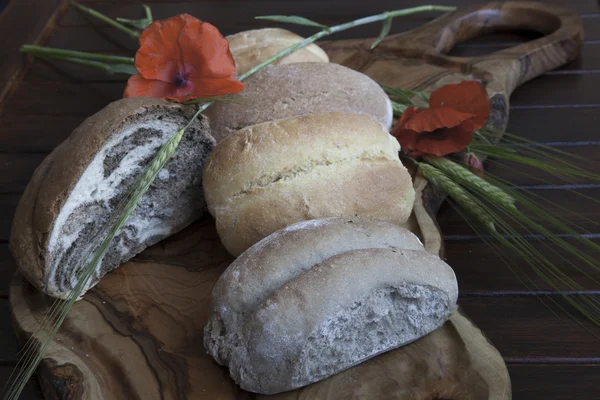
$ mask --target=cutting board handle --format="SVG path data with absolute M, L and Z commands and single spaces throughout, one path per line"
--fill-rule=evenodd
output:
M 509 94 L 519 85 L 539 75 L 563 65 L 577 56 L 583 41 L 583 27 L 580 16 L 568 9 L 553 5 L 534 2 L 493 2 L 487 4 L 463 8 L 445 15 L 427 24 L 408 32 L 388 37 L 382 44 L 382 48 L 394 49 L 409 57 L 424 57 L 429 63 L 436 64 L 478 77 L 484 76 L 489 83 L 499 85 L 498 89 Z M 493 53 L 479 57 L 466 58 L 462 57 L 450 57 L 445 55 L 458 43 L 483 34 L 507 31 L 535 31 L 545 35 L 537 39 Z

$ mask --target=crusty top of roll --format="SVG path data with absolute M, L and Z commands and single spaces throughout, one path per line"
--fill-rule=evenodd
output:
M 204 114 L 209 117 L 212 134 L 218 142 L 228 135 L 240 129 L 267 121 L 314 113 L 337 112 L 365 114 L 374 118 L 389 130 L 391 126 L 393 115 L 390 99 L 379 85 L 369 77 L 359 72 L 338 64 L 327 63 L 304 62 L 274 66 L 268 66 L 245 80 L 246 90 L 232 97 L 235 101 L 214 103 Z
M 440 326 L 450 313 L 457 300 L 458 290 L 453 270 L 435 255 L 422 251 L 380 248 L 357 250 L 338 254 L 312 267 L 309 271 L 286 283 L 268 297 L 248 316 L 237 339 L 244 347 L 233 347 L 229 364 L 231 376 L 246 390 L 267 394 L 271 394 L 302 386 L 330 375 L 316 366 L 309 367 L 310 355 L 302 351 L 311 345 L 309 338 L 319 341 L 320 329 L 336 329 L 332 319 L 351 319 L 350 307 L 369 301 L 368 296 L 379 290 L 405 287 L 407 302 L 413 301 L 431 290 L 438 295 L 430 300 L 439 303 L 430 305 L 427 324 L 417 325 L 414 339 Z M 345 343 L 335 342 L 331 343 L 326 340 L 315 351 L 329 351 L 328 346 L 343 347 Z M 415 317 L 423 312 L 415 307 L 413 311 Z M 411 324 L 407 326 L 397 325 L 397 330 L 408 329 Z M 331 362 L 341 353 L 334 350 Z M 343 369 L 352 365 L 341 362 Z M 358 356 L 356 362 L 365 361 Z M 388 320 L 387 325 L 395 323 Z M 330 340 L 336 336 L 331 333 Z
M 314 382 L 379 354 L 410 342 L 430 332 L 443 324 L 456 304 L 458 289 L 453 270 L 436 255 L 428 253 L 414 234 L 408 230 L 387 222 L 366 218 L 349 218 L 334 217 L 299 222 L 273 233 L 250 248 L 234 261 L 220 277 L 212 292 L 212 312 L 204 331 L 205 348 L 219 364 L 228 366 L 231 376 L 243 389 L 262 394 L 273 394 Z M 319 361 L 314 353 L 323 354 L 324 361 Z M 387 340 L 379 340 L 382 334 Z
M 398 161 L 399 143 L 376 120 L 365 115 L 333 112 L 314 114 L 268 122 L 248 127 L 229 136 L 219 143 L 207 161 L 204 176 L 205 195 L 209 208 L 228 202 L 230 198 L 241 195 L 250 190 L 292 177 L 296 174 L 319 165 L 329 165 L 350 159 L 371 158 L 388 159 Z
M 435 287 L 446 293 L 451 304 L 455 304 L 458 296 L 458 288 L 453 270 L 438 257 L 424 251 L 387 248 L 368 248 L 341 253 L 327 259 L 311 268 L 310 272 L 302 274 L 278 288 L 251 312 L 244 328 L 250 339 L 257 338 L 266 342 L 265 337 L 272 335 L 279 338 L 269 342 L 284 346 L 300 336 L 299 331 L 308 336 L 317 324 L 330 316 L 333 310 L 341 310 L 363 297 L 374 289 L 409 284 Z M 265 326 L 262 320 L 264 314 L 269 314 L 269 325 Z M 305 294 L 310 294 L 310 301 L 305 300 Z M 278 306 L 272 307 L 275 302 Z
M 278 28 L 264 28 L 262 29 L 250 30 L 237 33 L 226 37 L 229 43 L 230 50 L 235 61 L 237 74 L 239 75 L 243 74 L 252 68 L 270 57 L 291 46 L 302 41 L 304 38 L 294 33 L 284 29 Z M 271 65 L 285 64 L 301 62 L 328 62 L 329 59 L 326 53 L 317 45 L 313 43 L 275 62 Z
M 302 221 L 289 226 L 270 235 L 250 248 L 235 260 L 222 275 L 213 290 L 213 308 L 229 329 L 240 323 L 241 316 L 253 310 L 274 291 L 313 266 L 337 254 L 360 249 L 389 248 L 425 251 L 423 246 L 417 237 L 410 231 L 388 222 L 361 217 L 347 218 L 333 217 L 324 219 Z

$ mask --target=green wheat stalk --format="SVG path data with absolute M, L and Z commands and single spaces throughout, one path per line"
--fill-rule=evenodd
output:
M 600 325 L 600 302 L 596 296 L 567 296 L 558 283 L 579 292 L 583 289 L 545 257 L 511 226 L 510 222 L 528 232 L 542 235 L 550 240 L 541 242 L 556 256 L 560 257 L 594 282 L 595 278 L 582 268 L 558 253 L 557 249 L 562 249 L 596 271 L 600 270 L 597 258 L 584 253 L 526 215 L 514 205 L 518 203 L 531 213 L 549 223 L 561 232 L 566 232 L 595 252 L 600 252 L 600 245 L 582 236 L 542 206 L 514 190 L 510 189 L 511 184 L 492 177 L 490 173 L 486 173 L 486 179 L 482 179 L 463 166 L 447 158 L 433 157 L 424 157 L 424 162 L 418 163 L 423 175 L 435 186 L 443 190 L 471 226 L 477 226 L 476 233 L 496 250 L 498 243 L 518 254 L 542 280 L 559 292 L 570 304 L 596 325 Z M 475 132 L 475 139 L 468 149 L 473 152 L 526 165 L 568 179 L 584 179 L 600 180 L 600 175 L 576 166 L 573 161 L 585 161 L 580 157 L 511 134 L 488 128 Z M 413 105 L 414 94 L 394 88 L 383 87 L 395 104 L 395 116 L 399 117 L 407 106 Z M 505 146 L 492 145 L 503 134 Z
M 576 166 L 571 163 L 561 160 L 556 156 L 551 155 L 534 157 L 519 154 L 516 149 L 508 148 L 501 146 L 495 146 L 478 143 L 473 143 L 468 147 L 476 153 L 505 160 L 514 162 L 536 168 L 554 175 L 570 178 L 585 179 L 589 179 L 596 182 L 600 182 L 600 174 L 592 172 Z
M 484 211 L 466 190 L 441 171 L 432 165 L 421 162 L 418 165 L 424 177 L 431 183 L 442 190 L 451 198 L 459 204 L 463 205 L 468 212 L 490 231 L 495 231 L 494 222 Z
M 490 127 L 486 127 L 477 132 L 477 133 L 485 137 L 502 137 L 504 143 L 508 143 L 515 146 L 519 149 L 537 156 L 544 158 L 552 157 L 557 155 L 563 157 L 579 162 L 583 162 L 588 161 L 584 158 L 567 151 L 566 151 L 531 140 L 509 132 L 503 132 Z M 568 163 L 570 162 L 566 160 L 558 159 L 559 162 Z
M 570 295 L 558 284 L 562 283 L 568 292 L 573 290 L 582 292 L 584 289 L 571 280 L 568 276 L 561 271 L 547 258 L 511 227 L 506 221 L 512 218 L 507 214 L 495 212 L 493 207 L 488 207 L 475 197 L 473 201 L 479 201 L 497 224 L 500 232 L 490 235 L 482 231 L 479 224 L 471 218 L 469 214 L 464 212 L 464 207 L 451 201 L 457 211 L 474 230 L 478 236 L 496 252 L 522 284 L 527 288 L 534 287 L 539 290 L 539 286 L 525 273 L 524 276 L 530 283 L 525 282 L 519 275 L 517 266 L 521 263 L 516 262 L 505 254 L 506 249 L 518 255 L 519 259 L 525 261 L 535 275 L 559 293 L 562 298 L 584 316 L 596 324 L 600 323 L 597 316 L 600 306 L 596 296 L 588 295 Z M 544 296 L 557 306 L 579 325 L 593 334 L 598 336 L 549 295 Z M 550 311 L 559 319 L 561 318 L 553 309 L 547 306 Z M 496 244 L 500 244 L 502 248 Z
M 416 104 L 413 99 L 417 98 L 427 103 L 429 100 L 430 94 L 426 92 L 419 91 L 415 91 L 411 90 L 392 87 L 379 83 L 379 84 L 387 95 L 395 101 L 403 104 L 415 106 Z
M 478 223 L 471 218 L 466 212 L 451 199 L 448 200 L 455 210 L 467 223 L 471 227 L 475 233 L 487 246 L 491 248 L 500 260 L 505 264 L 515 277 L 524 287 L 530 291 L 541 291 L 540 286 L 527 274 L 519 267 L 521 263 L 516 261 L 507 254 L 506 250 L 510 251 L 514 254 L 519 254 L 519 259 L 523 259 L 523 254 L 520 253 L 518 248 L 511 241 L 498 245 L 499 241 L 492 236 L 483 231 Z M 553 297 L 548 294 L 543 294 L 547 299 L 552 302 L 564 311 L 566 311 Z M 562 319 L 551 307 L 547 307 L 558 319 Z
M 478 184 L 471 180 L 465 181 L 461 187 L 461 196 L 451 195 L 457 190 L 450 185 L 446 184 L 439 185 L 444 181 L 439 179 L 431 182 L 446 192 L 451 199 L 469 216 L 477 220 L 478 224 L 482 226 L 478 213 L 483 212 L 495 227 L 494 231 L 487 228 L 488 235 L 507 248 L 517 252 L 522 259 L 529 265 L 534 273 L 555 290 L 572 306 L 596 325 L 600 325 L 600 302 L 596 296 L 577 296 L 567 295 L 559 283 L 580 293 L 584 289 L 563 272 L 551 261 L 528 242 L 508 221 L 515 223 L 529 233 L 541 233 L 550 239 L 551 243 L 566 250 L 570 253 L 585 259 L 581 253 L 551 232 L 522 213 L 512 205 L 491 195 Z M 550 252 L 564 259 L 554 247 L 543 242 Z M 423 170 L 425 164 L 420 162 L 419 166 Z M 479 232 L 480 236 L 485 238 L 487 236 Z M 446 175 L 449 181 L 453 182 L 450 177 Z M 572 263 L 571 266 L 578 267 Z
M 401 116 L 406 110 L 409 106 L 392 100 L 391 99 L 391 103 L 394 117 L 401 117 Z
M 504 236 L 498 239 L 505 245 L 513 245 L 531 266 L 536 266 L 536 262 L 541 263 L 541 268 L 538 264 L 535 270 L 539 275 L 550 275 L 546 281 L 558 290 L 559 290 L 555 283 L 560 282 L 567 285 L 571 289 L 577 291 L 584 290 L 561 271 L 549 260 L 536 250 L 515 230 L 507 224 L 506 220 L 512 221 L 528 232 L 543 235 L 550 243 L 543 241 L 543 245 L 557 257 L 561 258 L 574 268 L 585 275 L 593 282 L 598 282 L 588 272 L 558 252 L 557 249 L 563 249 L 570 255 L 575 257 L 596 271 L 600 271 L 597 258 L 584 253 L 561 238 L 547 228 L 532 219 L 516 208 L 507 206 L 505 202 L 489 196 L 479 186 L 466 183 L 466 187 L 475 194 L 494 206 L 485 210 L 493 215 L 497 209 L 502 218 L 495 218 L 495 222 L 514 239 L 510 243 Z M 543 208 L 523 195 L 503 185 L 499 180 L 491 178 L 493 182 L 516 199 L 518 203 L 562 232 L 569 234 L 595 252 L 600 252 L 600 246 L 592 241 L 582 236 Z M 600 320 L 598 316 L 599 310 L 597 297 L 583 297 L 589 307 L 591 301 L 594 307 L 591 311 L 586 308 L 581 312 L 592 321 L 598 324 Z M 575 303 L 569 297 L 569 301 L 580 308 L 585 305 Z M 555 281 L 549 281 L 550 277 Z
M 486 174 L 487 183 L 482 186 L 481 181 L 486 182 L 457 163 L 447 159 L 443 163 L 448 167 L 443 171 L 466 188 L 481 198 L 500 206 L 515 219 L 522 222 L 537 233 L 545 236 L 552 242 L 594 269 L 599 270 L 598 261 L 593 257 L 581 252 L 576 248 L 558 237 L 552 232 L 524 214 L 514 206 L 515 200 L 520 205 L 561 232 L 571 235 L 577 240 L 593 251 L 600 252 L 600 245 L 584 237 L 568 225 L 563 218 L 557 218 L 547 209 L 516 190 L 510 188 L 510 183 L 488 172 Z M 456 175 L 456 171 L 460 171 L 463 175 L 472 174 L 471 180 L 467 175 L 466 179 Z M 540 196 L 527 191 L 531 195 L 540 199 L 545 200 Z M 493 186 L 496 190 L 490 191 L 488 186 Z M 585 273 L 575 265 L 571 263 L 572 266 Z M 575 225 L 577 229 L 584 230 Z
M 446 175 L 455 182 L 467 187 L 476 187 L 479 192 L 490 198 L 494 198 L 506 207 L 515 209 L 515 199 L 508 194 L 505 190 L 491 184 L 484 179 L 476 175 L 466 168 L 445 157 L 427 156 L 423 158 L 429 163 L 441 170 Z

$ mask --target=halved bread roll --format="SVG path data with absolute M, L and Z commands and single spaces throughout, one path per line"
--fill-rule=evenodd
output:
M 325 378 L 377 355 L 413 341 L 436 329 L 446 321 L 456 304 L 458 290 L 454 273 L 450 267 L 436 256 L 426 252 L 419 241 L 410 231 L 382 221 L 359 218 L 348 219 L 333 218 L 300 222 L 270 235 L 249 249 L 230 265 L 214 287 L 212 301 L 212 312 L 204 332 L 205 347 L 218 363 L 229 367 L 231 376 L 243 389 L 264 394 L 271 394 L 293 389 Z
M 284 29 L 278 28 L 264 28 L 262 29 L 250 30 L 237 33 L 226 37 L 229 43 L 230 50 L 235 61 L 237 75 L 241 75 L 245 73 L 255 66 L 291 46 L 304 40 L 304 38 L 294 33 Z M 316 44 L 312 43 L 305 47 L 296 51 L 289 55 L 276 61 L 272 65 L 285 64 L 303 62 L 328 62 L 329 59 L 326 53 Z
M 67 298 L 77 281 L 77 269 L 98 247 L 100 238 L 94 238 L 162 145 L 190 120 L 194 110 L 174 103 L 146 98 L 131 98 L 116 101 L 86 120 L 58 147 L 37 168 L 19 203 L 13 223 L 10 245 L 20 271 L 35 287 L 53 297 Z M 88 288 L 96 284 L 102 276 L 151 245 L 182 229 L 201 215 L 206 207 L 202 189 L 202 171 L 205 161 L 215 144 L 205 118 L 200 118 L 189 127 L 176 153 L 159 174 L 120 233 L 113 241 L 108 252 L 97 269 Z
M 204 188 L 209 210 L 216 220 L 217 230 L 224 246 L 233 255 L 237 256 L 261 239 L 278 230 L 299 221 L 337 216 L 358 216 L 375 218 L 392 222 L 400 225 L 407 220 L 412 210 L 415 195 L 410 175 L 399 159 L 399 143 L 376 120 L 365 115 L 340 113 L 321 113 L 273 121 L 248 127 L 227 137 L 216 146 L 207 163 L 204 174 Z
M 246 90 L 234 96 L 234 101 L 218 102 L 205 111 L 211 125 L 212 134 L 218 142 L 231 133 L 243 128 L 268 121 L 314 113 L 333 112 L 355 113 L 371 116 L 382 124 L 387 131 L 391 128 L 393 113 L 390 99 L 379 85 L 366 75 L 338 64 L 328 63 L 303 62 L 283 65 L 269 66 L 245 80 Z

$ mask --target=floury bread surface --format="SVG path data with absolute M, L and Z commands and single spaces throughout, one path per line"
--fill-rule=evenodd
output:
M 209 118 L 212 134 L 218 142 L 233 132 L 249 126 L 273 120 L 304 115 L 313 113 L 338 112 L 364 114 L 372 117 L 382 124 L 385 129 L 390 130 L 393 114 L 392 107 L 389 98 L 378 84 L 366 75 L 338 64 L 318 62 L 303 62 L 267 67 L 245 80 L 246 90 L 232 97 L 233 101 L 218 102 L 209 108 L 205 113 Z
M 399 159 L 399 143 L 376 120 L 366 115 L 339 113 L 320 113 L 262 123 L 236 132 L 217 144 L 207 163 L 204 173 L 204 190 L 210 212 L 215 217 L 217 229 L 222 242 L 228 251 L 236 256 L 268 235 L 298 221 L 339 216 L 354 216 L 375 218 L 401 225 L 407 220 L 412 210 L 415 195 L 410 175 Z
M 45 159 L 35 172 L 18 206 L 12 229 L 10 246 L 20 270 L 34 286 L 53 297 L 66 298 L 77 282 L 75 267 L 96 250 L 98 239 L 92 240 L 142 172 L 162 145 L 190 120 L 193 110 L 174 103 L 146 98 L 131 98 L 114 102 L 83 122 L 70 136 Z M 202 191 L 202 169 L 208 155 L 215 145 L 205 118 L 200 118 L 188 128 L 176 153 L 161 171 L 118 236 L 114 239 L 88 287 L 95 285 L 102 276 L 149 246 L 182 229 L 202 214 L 206 206 Z
M 278 28 L 265 28 L 260 29 L 244 31 L 226 37 L 229 43 L 230 50 L 235 61 L 236 67 L 236 72 L 238 76 L 245 73 L 255 66 L 289 47 L 302 41 L 304 38 L 294 33 L 284 29 Z M 303 62 L 328 62 L 329 59 L 326 53 L 316 44 L 312 43 L 305 47 L 295 51 L 289 55 L 278 60 L 270 65 L 276 65 Z
M 437 257 L 426 252 L 417 238 L 407 230 L 385 222 L 361 218 L 330 218 L 299 222 L 269 236 L 249 249 L 230 265 L 214 287 L 212 301 L 212 311 L 204 333 L 205 348 L 220 364 L 228 366 L 232 377 L 243 389 L 264 394 L 271 394 L 289 390 L 318 381 L 375 356 L 413 341 L 436 329 L 446 321 L 455 306 L 458 292 L 455 276 L 451 268 Z

